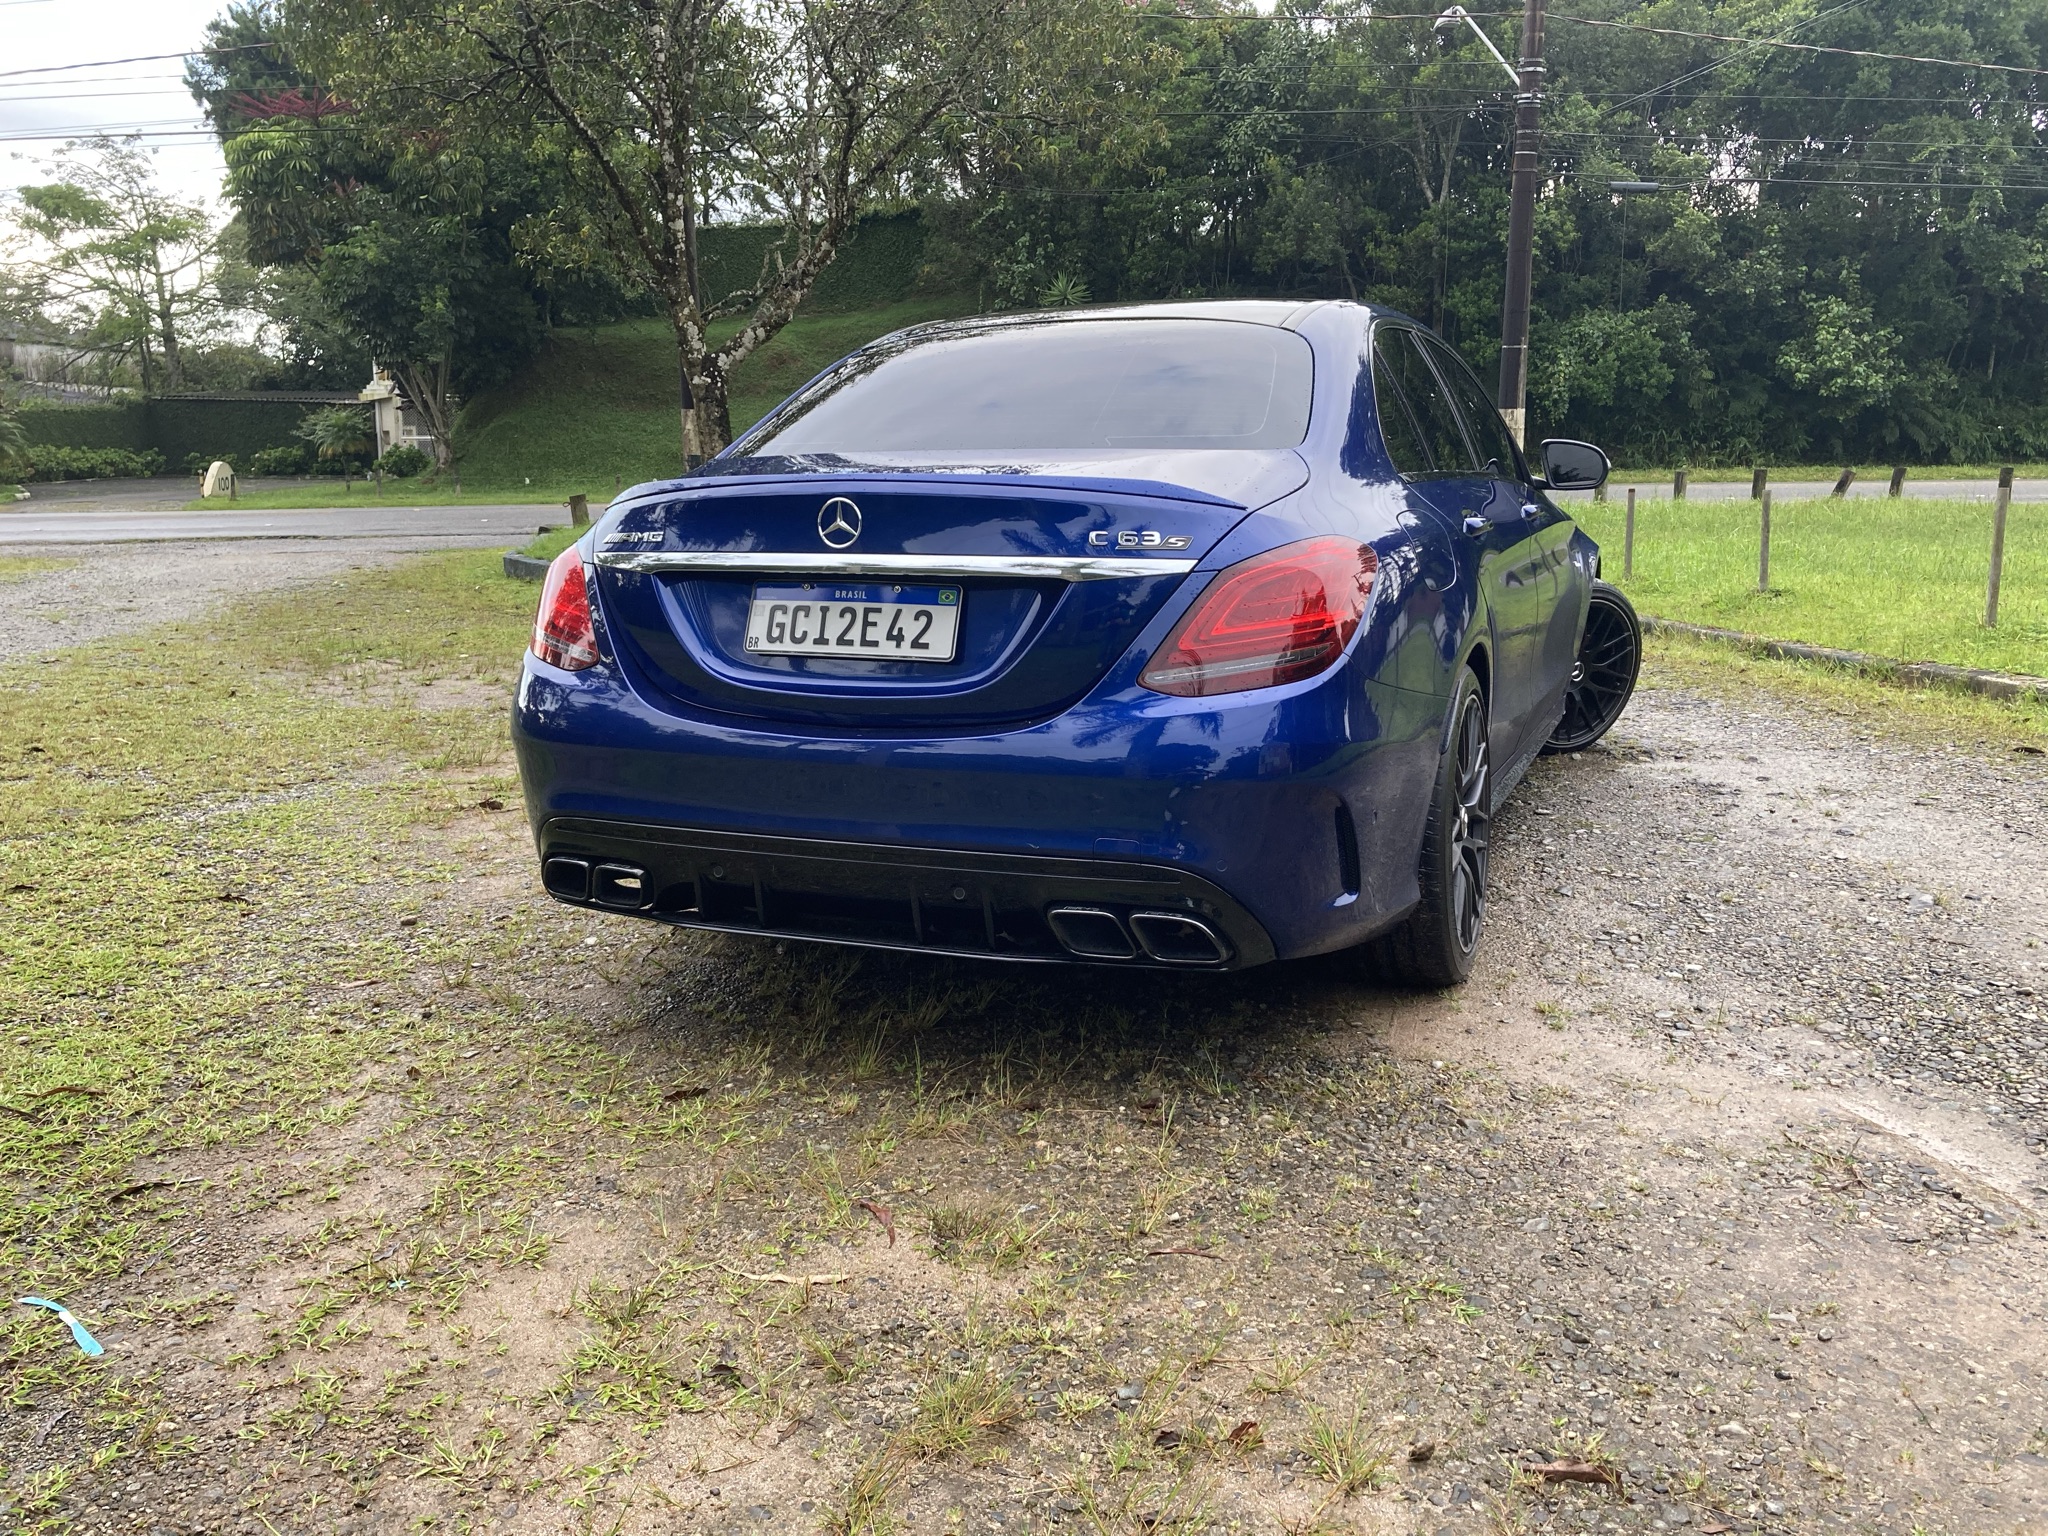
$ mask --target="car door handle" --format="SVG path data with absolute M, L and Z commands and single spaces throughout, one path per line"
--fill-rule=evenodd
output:
M 1476 536 L 1483 535 L 1490 526 L 1489 520 L 1483 516 L 1469 515 L 1463 519 L 1463 530 L 1467 535 Z

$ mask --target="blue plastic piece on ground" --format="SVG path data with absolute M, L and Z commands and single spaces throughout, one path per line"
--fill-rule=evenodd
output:
M 79 1349 L 88 1356 L 96 1357 L 104 1354 L 104 1348 L 75 1316 L 59 1303 L 38 1297 L 30 1296 L 18 1298 L 18 1304 L 47 1309 L 55 1313 L 59 1320 L 67 1325 Z

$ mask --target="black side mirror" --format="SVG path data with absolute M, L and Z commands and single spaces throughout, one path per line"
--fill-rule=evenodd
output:
M 1603 485 L 1609 477 L 1611 463 L 1603 450 L 1593 444 L 1570 439 L 1552 439 L 1541 442 L 1540 453 L 1547 487 L 1559 490 L 1591 490 Z

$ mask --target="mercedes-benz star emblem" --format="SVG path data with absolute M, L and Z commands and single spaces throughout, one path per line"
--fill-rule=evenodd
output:
M 860 535 L 862 527 L 862 514 L 857 505 L 846 497 L 835 497 L 828 500 L 820 509 L 817 520 L 818 532 L 822 542 L 832 549 L 845 549 L 854 544 Z

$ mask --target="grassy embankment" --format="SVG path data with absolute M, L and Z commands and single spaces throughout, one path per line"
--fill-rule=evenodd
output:
M 461 418 L 463 493 L 437 479 L 386 482 L 381 501 L 394 506 L 521 502 L 559 504 L 578 491 L 602 507 L 618 486 L 675 474 L 679 463 L 675 349 L 667 322 L 652 319 L 557 334 L 513 383 L 477 398 Z M 742 431 L 825 366 L 871 339 L 907 325 L 960 313 L 969 300 L 932 299 L 849 313 L 799 317 L 746 361 L 734 375 L 731 411 L 734 432 Z M 238 499 L 240 507 L 285 509 L 375 502 L 375 489 L 362 481 L 346 493 L 337 480 L 320 480 Z M 712 327 L 714 341 L 732 333 L 737 320 Z

